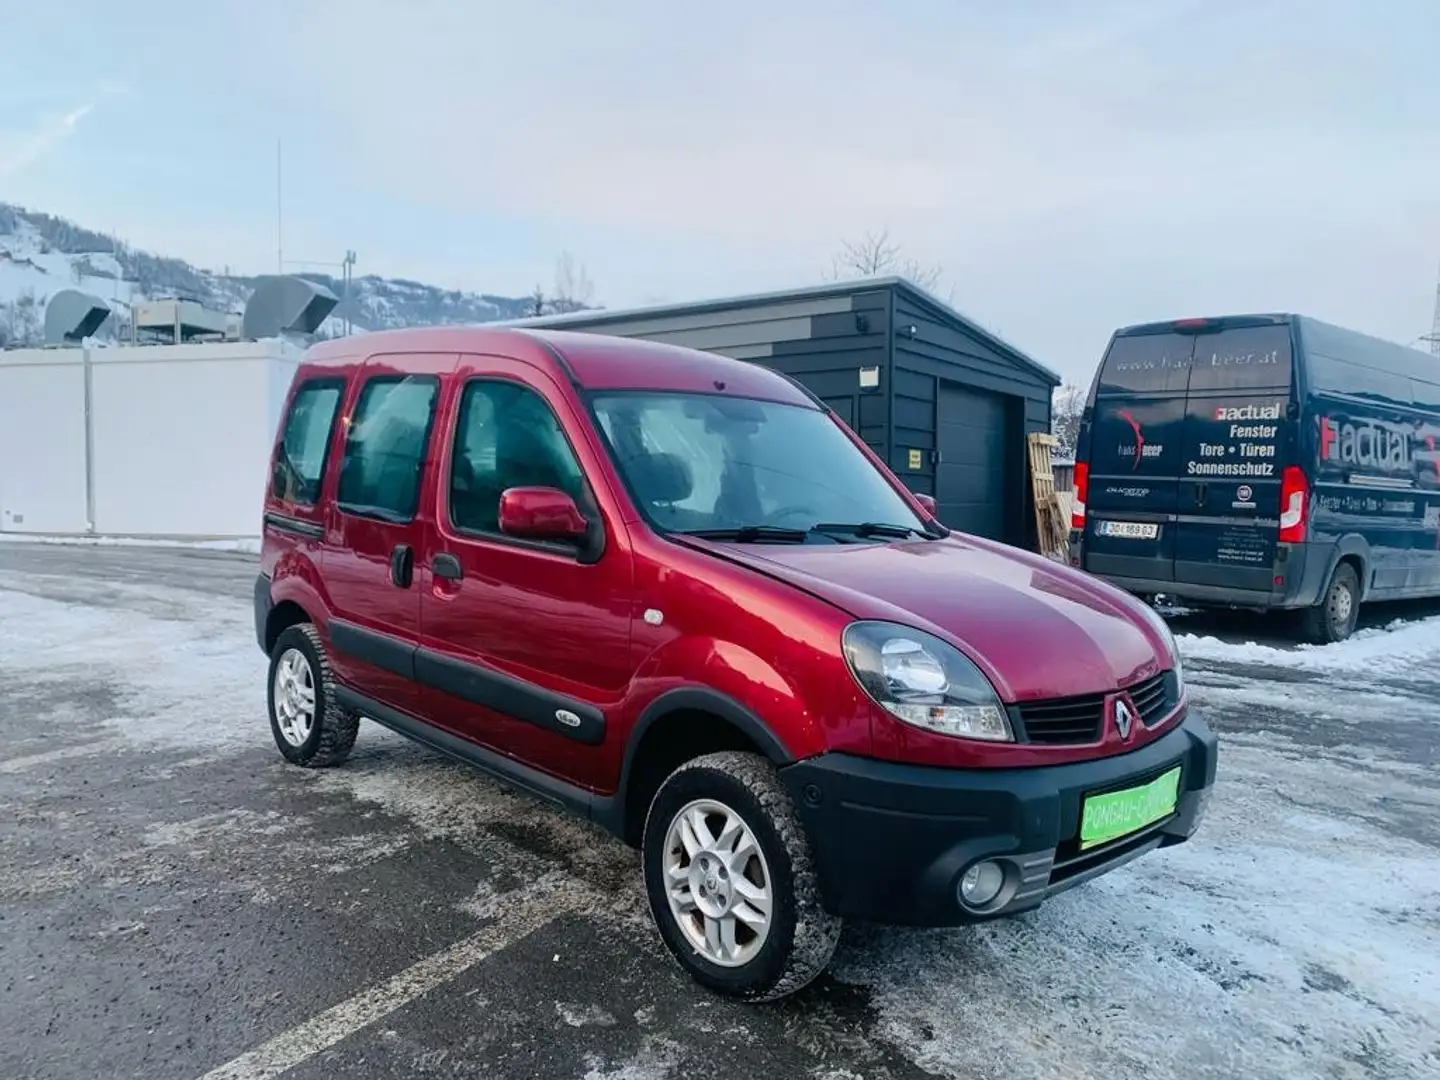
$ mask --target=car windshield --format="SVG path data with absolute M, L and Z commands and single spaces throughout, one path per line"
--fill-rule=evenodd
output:
M 603 393 L 592 400 L 595 412 L 618 466 L 643 513 L 661 529 L 753 541 L 783 541 L 890 538 L 929 534 L 926 524 L 829 416 L 817 409 L 722 395 L 634 391 Z

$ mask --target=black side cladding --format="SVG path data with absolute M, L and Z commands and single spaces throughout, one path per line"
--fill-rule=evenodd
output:
M 416 677 L 422 684 L 589 745 L 599 745 L 605 734 L 605 714 L 592 706 L 562 696 L 491 670 L 425 649 L 418 649 L 414 660 Z
M 604 713 L 597 708 L 490 669 L 417 646 L 390 635 L 368 629 L 343 620 L 330 619 L 329 630 L 332 648 L 369 664 L 453 696 L 588 745 L 603 743 L 606 728 Z
M 416 678 L 415 662 L 416 646 L 400 639 L 341 620 L 331 618 L 328 626 L 332 649 L 411 680 Z

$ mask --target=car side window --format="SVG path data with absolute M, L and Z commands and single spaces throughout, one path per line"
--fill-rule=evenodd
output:
M 567 493 L 584 509 L 590 501 L 581 467 L 553 411 L 539 394 L 517 383 L 501 380 L 473 380 L 466 385 L 461 398 L 450 478 L 450 512 L 452 525 L 464 531 L 499 534 L 498 515 L 500 496 L 507 489 L 517 487 L 552 487 Z
M 411 521 L 416 513 L 426 451 L 438 393 L 438 380 L 433 376 L 378 376 L 369 380 L 362 389 L 348 433 L 336 501 L 345 512 L 400 523 Z
M 334 422 L 344 385 L 341 379 L 311 380 L 300 387 L 293 396 L 282 432 L 279 451 L 274 464 L 271 486 L 274 497 L 294 504 L 310 506 L 318 499 Z

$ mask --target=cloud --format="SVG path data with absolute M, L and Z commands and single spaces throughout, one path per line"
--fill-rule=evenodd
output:
M 37 162 L 57 148 L 75 132 L 80 122 L 93 111 L 97 102 L 91 101 L 63 113 L 42 117 L 31 130 L 10 138 L 0 139 L 0 179 L 6 179 Z
M 29 129 L 11 133 L 0 132 L 0 179 L 5 179 L 34 164 L 55 150 L 76 132 L 81 122 L 105 99 L 127 95 L 131 92 L 130 83 L 121 80 L 105 79 L 98 83 L 94 92 L 86 102 L 65 112 L 48 112 L 41 115 Z

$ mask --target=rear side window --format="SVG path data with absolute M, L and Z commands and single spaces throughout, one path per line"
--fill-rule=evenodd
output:
M 463 392 L 458 419 L 450 485 L 450 510 L 453 526 L 464 531 L 499 534 L 498 511 L 501 493 L 512 487 L 551 487 L 567 492 L 582 508 L 588 501 L 583 473 L 553 411 L 541 396 L 520 384 L 499 380 L 470 381 Z
M 337 496 L 339 507 L 349 513 L 399 523 L 411 521 L 416 513 L 426 449 L 434 414 L 439 381 L 433 376 L 378 376 L 368 381 L 362 390 L 348 434 Z
M 294 394 L 284 426 L 272 477 L 272 493 L 276 498 L 298 505 L 313 505 L 318 498 L 335 417 L 343 388 L 342 379 L 308 381 Z

